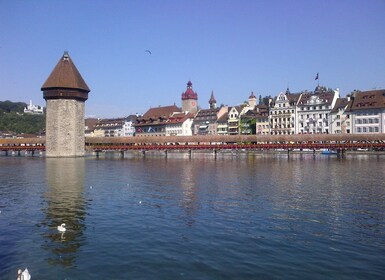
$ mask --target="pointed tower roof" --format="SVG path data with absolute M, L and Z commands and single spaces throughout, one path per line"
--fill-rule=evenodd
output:
M 216 103 L 216 99 L 215 99 L 213 91 L 211 93 L 210 101 L 209 99 L 209 104 Z
M 73 89 L 83 91 L 88 93 L 90 90 L 77 69 L 70 57 L 68 52 L 64 52 L 63 56 L 61 58 L 40 90 L 44 91 L 61 88 L 62 89 Z

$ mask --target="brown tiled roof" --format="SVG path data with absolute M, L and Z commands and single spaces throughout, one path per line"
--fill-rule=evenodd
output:
M 161 107 L 151 108 L 144 114 L 142 118 L 145 119 L 153 118 L 157 118 L 161 117 L 168 118 L 172 113 L 177 112 L 181 112 L 181 109 L 176 106 L 177 105 L 173 105 L 171 106 L 165 106 Z
M 167 124 L 173 124 L 182 123 L 188 119 L 190 118 L 194 118 L 194 114 L 190 113 L 187 114 L 183 113 L 178 113 L 176 114 L 175 114 L 168 119 Z
M 299 101 L 299 105 L 311 105 L 306 102 L 313 96 L 317 96 L 325 104 L 329 105 L 332 103 L 334 95 L 334 92 L 332 91 L 327 91 L 329 92 L 314 93 L 316 94 L 310 93 L 303 93 Z
M 85 126 L 87 126 L 89 130 L 93 130 L 95 126 L 98 122 L 99 120 L 96 118 L 89 118 L 85 119 Z
M 295 93 L 293 94 L 289 93 L 288 95 L 287 93 L 287 97 L 288 99 L 290 104 L 294 104 L 292 103 L 296 104 L 298 101 L 301 95 L 301 93 Z
M 339 109 L 343 109 L 348 105 L 350 101 L 348 101 L 348 98 L 337 98 L 335 105 L 331 111 L 333 113 L 339 112 L 338 111 Z
M 53 70 L 48 78 L 43 85 L 41 89 L 43 91 L 48 89 L 59 88 L 76 89 L 84 91 L 89 92 L 90 90 L 72 61 L 67 52 L 66 51 Z
M 355 95 L 350 109 L 353 110 L 374 109 L 381 109 L 385 108 L 385 89 L 381 89 L 383 90 L 375 90 L 360 92 L 355 93 Z
M 227 123 L 228 117 L 228 112 L 224 113 L 217 121 L 219 123 Z

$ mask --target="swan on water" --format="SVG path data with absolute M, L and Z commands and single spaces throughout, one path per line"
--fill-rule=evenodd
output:
M 18 271 L 18 275 L 17 280 L 30 280 L 31 278 L 31 276 L 27 268 L 24 268 L 26 269 L 22 272 L 20 268 Z
M 57 227 L 58 231 L 63 232 L 67 231 L 66 230 L 65 225 L 66 227 L 65 223 L 62 223 L 61 225 Z

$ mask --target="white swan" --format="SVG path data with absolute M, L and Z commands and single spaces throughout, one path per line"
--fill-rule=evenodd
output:
M 31 279 L 31 275 L 30 275 L 28 270 L 26 267 L 25 269 L 22 273 L 21 269 L 18 270 L 18 275 L 17 280 L 29 280 Z
M 66 227 L 65 223 L 62 223 L 61 225 L 57 227 L 58 231 L 63 232 L 67 231 L 66 230 L 65 225 Z

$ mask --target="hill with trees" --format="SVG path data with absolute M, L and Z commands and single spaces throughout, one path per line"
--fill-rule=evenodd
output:
M 27 114 L 24 113 L 24 108 L 27 107 L 27 104 L 22 102 L 13 102 L 8 100 L 6 101 L 0 101 L 0 131 L 14 132 L 20 134 L 22 133 L 27 134 L 38 134 L 42 132 L 45 128 L 45 115 L 41 115 Z

